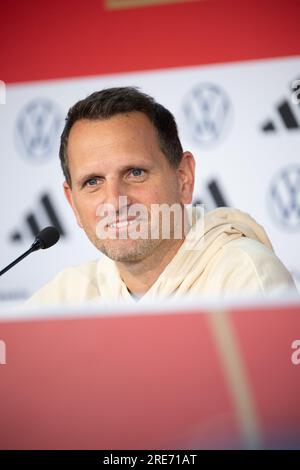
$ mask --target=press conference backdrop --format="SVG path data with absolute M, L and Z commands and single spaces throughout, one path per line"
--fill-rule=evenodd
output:
M 89 0 L 69 13 L 68 2 L 64 0 L 59 5 L 55 1 L 35 6 L 27 22 L 22 23 L 22 5 L 8 7 L 8 22 L 2 31 L 1 88 L 0 121 L 1 149 L 1 171 L 0 175 L 1 215 L 0 234 L 1 246 L 0 269 L 28 248 L 38 230 L 47 225 L 56 225 L 61 233 L 60 243 L 47 252 L 35 253 L 0 279 L 0 301 L 24 299 L 65 267 L 98 258 L 99 254 L 76 224 L 71 210 L 64 199 L 62 188 L 63 179 L 58 157 L 59 140 L 67 110 L 72 104 L 96 90 L 114 86 L 135 86 L 153 96 L 175 114 L 184 149 L 194 152 L 197 166 L 194 201 L 205 203 L 207 210 L 226 205 L 236 207 L 249 213 L 264 226 L 278 255 L 292 273 L 296 282 L 300 286 L 300 94 L 300 43 L 295 21 L 299 16 L 299 1 L 234 2 L 227 0 L 186 1 L 168 2 L 133 0 L 97 2 Z M 15 19 L 9 26 L 9 15 Z M 82 40 L 85 50 L 79 49 Z

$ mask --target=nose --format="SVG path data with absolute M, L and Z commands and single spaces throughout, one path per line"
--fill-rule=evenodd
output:
M 114 211 L 119 212 L 126 207 L 132 203 L 129 197 L 128 190 L 127 186 L 121 179 L 112 177 L 114 178 L 107 179 L 105 183 L 104 198 L 105 199 L 103 202 L 113 207 Z

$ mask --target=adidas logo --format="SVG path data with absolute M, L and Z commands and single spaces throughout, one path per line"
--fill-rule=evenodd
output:
M 66 232 L 60 219 L 56 211 L 49 195 L 50 194 L 43 194 L 39 200 L 39 205 L 35 215 L 32 211 L 25 215 L 25 228 L 21 231 L 18 230 L 13 232 L 10 236 L 11 242 L 19 242 L 26 238 L 30 238 L 34 237 L 46 226 L 50 225 L 56 227 L 60 233 L 61 238 L 66 236 Z
M 296 94 L 297 90 L 295 90 L 292 86 L 291 91 L 291 99 L 283 99 L 276 107 L 276 114 L 273 119 L 268 120 L 261 126 L 261 130 L 266 133 L 270 132 L 274 132 L 278 130 L 283 127 L 288 130 L 300 130 L 300 118 L 299 107 L 292 98 Z M 291 83 L 295 83 L 295 81 Z
M 204 204 L 207 210 L 211 210 L 218 207 L 227 207 L 229 206 L 223 193 L 218 182 L 215 180 L 210 180 L 206 186 L 203 199 L 198 199 L 193 203 L 196 204 Z

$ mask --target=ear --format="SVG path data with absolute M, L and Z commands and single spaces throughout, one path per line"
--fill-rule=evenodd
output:
M 73 198 L 72 190 L 71 188 L 66 181 L 63 183 L 63 187 L 65 196 L 73 211 L 77 221 L 77 223 L 79 226 L 79 227 L 83 228 L 83 226 L 81 222 L 80 217 L 75 205 Z
M 177 172 L 179 180 L 180 190 L 181 204 L 190 204 L 192 201 L 193 192 L 194 188 L 195 170 L 195 160 L 192 153 L 187 151 L 183 153 L 181 161 L 178 168 L 177 167 Z

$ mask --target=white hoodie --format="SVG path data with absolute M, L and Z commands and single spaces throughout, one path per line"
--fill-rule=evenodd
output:
M 206 214 L 204 218 L 204 233 L 200 233 L 192 242 L 186 239 L 172 260 L 166 267 L 151 287 L 140 300 L 159 297 L 195 295 L 199 294 L 212 297 L 280 295 L 286 291 L 296 290 L 295 286 L 290 274 L 274 253 L 272 246 L 264 229 L 250 216 L 236 209 L 228 208 L 219 208 Z M 134 301 L 125 284 L 120 277 L 115 262 L 103 255 L 99 260 L 87 263 L 78 267 L 73 267 L 63 270 L 51 281 L 43 287 L 28 300 L 26 304 L 45 304 L 65 302 L 78 302 L 86 300 L 101 300 L 107 303 L 119 301 L 125 299 Z

